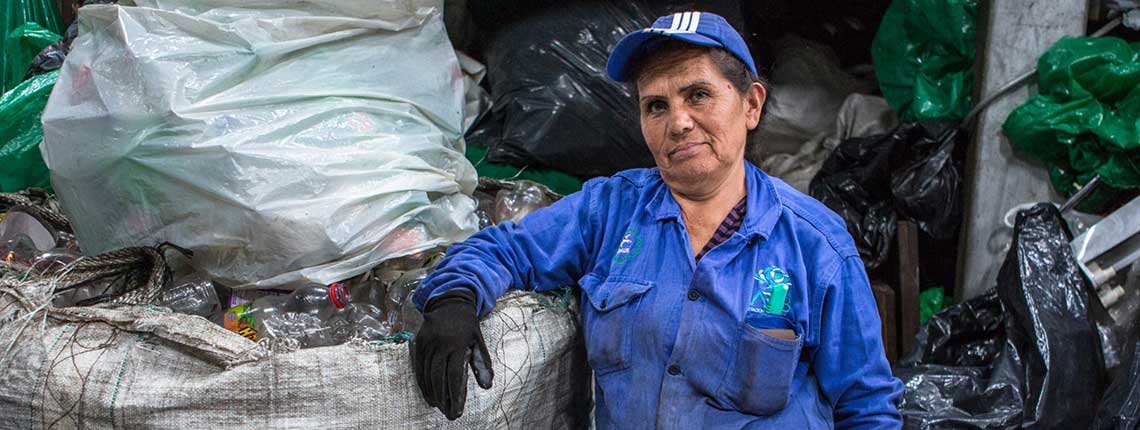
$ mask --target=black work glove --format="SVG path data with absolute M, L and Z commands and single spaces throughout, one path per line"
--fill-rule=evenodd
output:
M 480 329 L 473 293 L 465 289 L 458 289 L 439 296 L 428 302 L 423 313 L 424 321 L 419 331 L 409 343 L 413 371 L 420 390 L 428 404 L 439 409 L 450 420 L 456 420 L 463 412 L 467 391 L 467 376 L 466 367 L 469 362 L 479 387 L 491 389 L 493 376 L 490 357 Z

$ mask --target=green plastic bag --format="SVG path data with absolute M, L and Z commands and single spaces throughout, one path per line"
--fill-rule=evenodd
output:
M 1055 188 L 1064 195 L 1070 195 L 1098 174 L 1109 187 L 1081 208 L 1096 211 L 1097 201 L 1104 201 L 1114 189 L 1140 188 L 1140 43 L 1130 44 L 1118 38 L 1066 37 L 1054 44 L 1038 61 L 1037 79 L 1039 93 L 1011 112 L 1003 125 L 1003 130 L 1015 147 L 1045 161 L 1050 166 L 1050 176 Z
M 479 177 L 487 177 L 495 179 L 512 180 L 520 179 L 529 180 L 544 185 L 554 192 L 564 196 L 581 190 L 583 182 L 571 175 L 552 169 L 528 169 L 490 163 L 485 161 L 486 149 L 467 145 L 465 157 L 475 166 Z
M 5 39 L 18 28 L 28 23 L 37 23 L 41 28 L 57 35 L 64 34 L 65 29 L 56 0 L 1 0 L 0 5 L 0 36 Z M 8 50 L 7 43 L 0 46 L 0 89 L 0 93 L 7 92 L 20 82 L 30 62 L 31 57 L 27 57 L 27 62 L 22 63 L 22 68 L 19 72 L 19 76 L 9 76 L 11 67 L 8 63 L 9 60 L 16 60 Z M 37 54 L 38 50 L 31 55 Z
M 872 58 L 881 90 L 885 98 L 904 122 L 934 119 L 962 119 L 969 109 L 972 90 L 978 0 L 894 0 L 886 11 L 872 45 Z
M 61 39 L 61 36 L 46 29 L 35 23 L 27 23 L 17 28 L 8 34 L 4 41 L 7 70 L 5 74 L 7 80 L 3 83 L 5 90 L 16 87 L 23 79 L 31 63 L 38 53 L 51 44 Z
M 12 90 L 0 96 L 0 124 L 5 124 L 0 130 L 0 169 L 0 192 L 13 192 L 32 187 L 50 189 L 49 172 L 41 157 L 39 147 L 43 135 L 42 126 L 40 119 L 60 71 L 54 71 L 49 73 L 32 77 Z
M 921 291 L 919 295 L 920 325 L 924 325 L 930 317 L 944 309 L 949 305 L 950 300 L 948 300 L 942 287 L 933 287 L 928 289 Z

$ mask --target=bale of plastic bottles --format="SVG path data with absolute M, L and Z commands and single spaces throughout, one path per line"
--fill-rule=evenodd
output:
M 502 298 L 494 312 L 482 323 L 494 364 L 495 380 L 491 390 L 480 389 L 471 378 L 465 414 L 453 423 L 422 399 L 411 372 L 406 343 L 399 338 L 376 342 L 353 342 L 281 353 L 201 317 L 177 313 L 163 307 L 135 305 L 54 307 L 48 298 L 57 282 L 54 277 L 24 279 L 13 273 L 0 278 L 0 421 L 13 428 L 228 428 L 238 422 L 242 428 L 417 429 L 427 428 L 552 429 L 585 428 L 590 408 L 590 375 L 568 300 L 527 293 L 512 293 Z

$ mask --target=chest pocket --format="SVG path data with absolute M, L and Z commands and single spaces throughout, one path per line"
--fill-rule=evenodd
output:
M 643 310 L 643 303 L 647 294 L 655 285 L 651 282 L 616 276 L 611 276 L 600 282 L 593 278 L 584 279 L 581 284 L 589 306 L 583 309 L 583 322 L 588 362 L 598 377 L 609 373 L 628 368 L 631 363 L 633 328 Z
M 792 383 L 801 352 L 803 336 L 789 321 L 783 318 L 769 316 L 773 321 L 766 321 L 762 328 L 747 324 L 742 325 L 734 363 L 719 391 L 719 396 L 737 410 L 749 414 L 763 416 L 771 415 L 782 410 L 789 401 Z

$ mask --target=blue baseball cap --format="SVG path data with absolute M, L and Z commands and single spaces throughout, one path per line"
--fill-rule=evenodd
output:
M 698 45 L 724 49 L 742 61 L 754 75 L 758 75 L 753 59 L 741 35 L 721 16 L 708 12 L 692 11 L 663 16 L 657 19 L 650 28 L 635 31 L 623 37 L 612 50 L 606 66 L 606 74 L 610 79 L 621 82 L 627 81 L 632 61 L 644 54 L 647 49 L 662 38 L 671 38 Z

